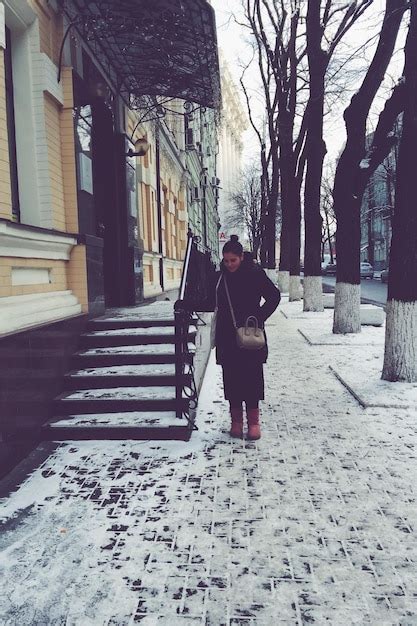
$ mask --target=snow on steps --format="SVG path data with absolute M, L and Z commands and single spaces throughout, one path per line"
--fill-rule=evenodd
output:
M 155 320 L 147 319 L 125 318 L 119 318 L 96 319 L 90 320 L 87 325 L 87 329 L 92 331 L 101 330 L 114 330 L 128 328 L 156 328 L 173 327 L 175 323 L 174 318 Z
M 130 411 L 123 412 L 92 414 L 71 414 L 63 418 L 56 418 L 44 427 L 44 435 L 46 439 L 55 441 L 66 440 L 93 439 L 109 439 L 164 440 L 171 439 L 189 441 L 191 431 L 187 421 L 182 418 L 177 418 L 174 411 L 161 411 L 151 412 Z
M 86 328 L 90 331 L 109 330 L 113 330 L 133 328 L 154 328 L 154 329 L 166 327 L 173 327 L 175 323 L 173 312 L 171 317 L 154 318 L 135 316 L 120 316 L 97 318 L 89 321 Z M 192 319 L 194 323 L 198 321 L 198 317 L 193 315 Z
M 174 301 L 157 301 L 150 304 L 129 307 L 115 308 L 108 309 L 104 315 L 96 319 L 97 321 L 118 319 L 151 320 L 174 319 Z
M 96 367 L 110 365 L 127 365 L 151 363 L 174 363 L 175 359 L 175 348 L 174 344 L 143 344 L 145 345 L 123 346 L 91 349 L 77 352 L 73 358 L 73 368 L 86 367 Z M 195 350 L 194 344 L 189 343 L 189 351 L 193 354 Z
M 65 389 L 80 389 L 133 386 L 162 386 L 175 385 L 175 364 L 143 364 L 141 365 L 125 365 L 104 367 L 88 368 L 71 372 L 65 376 Z M 190 384 L 191 378 L 189 372 L 185 374 L 185 383 Z
M 85 376 L 85 375 L 98 377 L 105 376 L 152 376 L 156 375 L 167 376 L 175 374 L 175 368 L 174 364 L 156 364 L 152 365 L 146 364 L 141 365 L 123 366 L 114 366 L 83 369 L 71 372 L 71 377 Z
M 55 413 L 66 415 L 75 412 L 93 413 L 102 412 L 139 411 L 175 410 L 175 387 L 126 387 L 90 389 L 63 393 L 55 399 Z M 184 399 L 184 406 L 188 400 Z
M 112 347 L 128 345 L 166 344 L 175 342 L 175 329 L 172 327 L 160 327 L 156 328 L 126 328 L 114 330 L 109 330 L 97 331 L 90 333 L 84 333 L 81 337 L 81 346 L 86 347 Z M 191 341 L 195 337 L 197 330 L 195 326 L 190 326 L 188 337 Z
M 116 311 L 112 311 L 109 315 L 89 322 L 88 331 L 81 338 L 81 345 L 89 349 L 81 350 L 74 355 L 72 362 L 73 369 L 65 378 L 67 391 L 56 398 L 54 405 L 56 417 L 44 426 L 44 437 L 50 440 L 93 439 L 175 439 L 188 440 L 192 429 L 186 419 L 176 417 L 177 405 L 175 395 L 175 329 L 173 325 L 173 309 L 171 305 L 155 307 L 150 318 L 149 306 Z M 192 355 L 195 351 L 194 340 L 198 329 L 192 325 L 189 334 L 189 350 Z M 191 384 L 191 372 L 187 371 L 185 385 Z M 183 408 L 188 408 L 188 398 L 183 398 Z

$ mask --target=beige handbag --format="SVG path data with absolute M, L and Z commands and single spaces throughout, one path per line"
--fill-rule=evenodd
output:
M 257 318 L 254 316 L 249 316 L 246 320 L 244 327 L 237 327 L 237 325 L 226 280 L 226 277 L 224 281 L 226 293 L 228 300 L 233 323 L 236 330 L 236 334 L 237 344 L 239 348 L 247 350 L 261 350 L 266 344 L 265 333 L 259 326 Z

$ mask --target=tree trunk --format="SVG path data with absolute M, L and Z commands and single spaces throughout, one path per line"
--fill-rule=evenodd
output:
M 286 119 L 286 112 L 283 111 L 283 103 L 280 109 L 280 136 L 280 158 L 281 168 L 280 172 L 281 190 L 281 199 L 282 221 L 280 243 L 280 251 L 279 278 L 284 281 L 282 285 L 284 292 L 289 292 L 289 281 L 291 257 L 292 235 L 292 212 L 293 208 L 292 204 L 291 183 L 294 179 L 293 156 L 291 122 Z
M 374 263 L 375 253 L 374 230 L 374 213 L 373 209 L 369 213 L 367 220 L 367 233 L 368 243 L 367 260 L 372 266 Z
M 344 152 L 339 162 L 335 177 L 334 196 L 335 207 L 337 207 L 336 253 L 337 257 L 337 280 L 335 292 L 335 305 L 333 329 L 333 333 L 357 333 L 361 332 L 360 313 L 360 268 L 359 264 L 361 232 L 360 225 L 360 201 L 352 190 L 356 190 L 354 175 L 357 158 Z
M 358 333 L 361 331 L 360 310 L 360 285 L 346 282 L 337 282 L 335 290 L 335 303 L 333 329 L 333 333 Z M 340 331 L 341 327 L 344 331 Z
M 267 257 L 266 226 L 268 206 L 269 189 L 268 180 L 268 166 L 265 153 L 265 148 L 263 144 L 261 151 L 261 165 L 262 169 L 261 182 L 261 208 L 260 213 L 259 242 L 259 255 L 261 266 L 266 269 L 267 266 Z
M 363 174 L 365 170 L 359 166 L 365 154 L 366 123 L 370 108 L 383 79 L 394 49 L 399 28 L 406 5 L 404 0 L 386 0 L 386 9 L 377 47 L 365 77 L 359 89 L 352 99 L 344 114 L 347 133 L 346 145 L 337 166 L 334 185 L 334 203 L 337 220 L 336 245 L 337 255 L 337 277 L 333 333 L 357 333 L 361 331 L 360 322 L 360 206 L 367 180 Z
M 271 190 L 270 191 L 268 206 L 268 213 L 266 229 L 267 269 L 276 269 L 276 220 L 279 195 L 279 177 L 280 173 L 279 169 L 278 146 L 273 151 L 277 153 L 273 155 L 272 160 Z
M 282 222 L 280 240 L 280 258 L 278 276 L 278 287 L 282 293 L 289 293 L 289 254 L 290 248 L 289 227 L 288 220 L 289 222 L 288 208 L 282 205 Z
M 325 211 L 326 229 L 326 237 L 328 242 L 330 258 L 330 262 L 334 264 L 333 250 L 332 239 L 331 241 L 330 224 L 329 219 L 328 210 Z
M 321 271 L 321 254 L 322 220 L 320 209 L 321 195 L 321 184 L 323 164 L 326 149 L 323 137 L 324 98 L 325 90 L 325 75 L 328 59 L 321 46 L 320 2 L 309 0 L 307 14 L 307 52 L 309 68 L 310 90 L 308 109 L 307 154 L 307 165 L 304 200 L 305 241 L 304 260 L 304 282 L 309 285 L 304 294 L 304 311 L 323 311 Z
M 293 189 L 291 191 L 292 199 L 290 221 L 291 226 L 290 231 L 290 269 L 289 292 L 289 301 L 300 301 L 302 297 L 302 289 L 300 277 L 300 260 L 301 238 L 301 213 L 300 196 L 298 188 L 298 184 L 295 176 L 292 182 Z
M 412 0 L 410 24 L 405 47 L 405 62 L 404 77 L 405 95 L 403 123 L 398 159 L 392 239 L 390 257 L 386 329 L 384 364 L 382 375 L 383 380 L 417 382 L 417 226 L 416 193 L 417 166 L 415 152 L 417 141 L 417 0 Z

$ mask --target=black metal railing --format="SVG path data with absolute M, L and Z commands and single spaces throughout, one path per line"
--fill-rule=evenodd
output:
M 190 343 L 190 325 L 198 326 L 200 318 L 193 311 L 198 309 L 198 303 L 202 303 L 207 299 L 210 282 L 210 275 L 216 270 L 210 251 L 203 248 L 199 237 L 195 236 L 189 230 L 186 250 L 179 291 L 179 298 L 175 304 L 174 310 L 175 330 L 175 372 L 176 394 L 176 417 L 185 418 L 194 430 L 199 430 L 194 422 L 198 398 L 198 393 L 194 375 L 194 360 L 195 348 Z

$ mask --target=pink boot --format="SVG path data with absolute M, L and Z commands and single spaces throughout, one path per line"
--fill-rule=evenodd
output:
M 248 439 L 252 440 L 256 440 L 260 439 L 261 435 L 260 427 L 259 422 L 259 408 L 247 408 L 248 433 Z
M 234 438 L 243 438 L 243 411 L 242 407 L 237 408 L 230 408 L 231 419 L 231 423 L 230 436 Z

